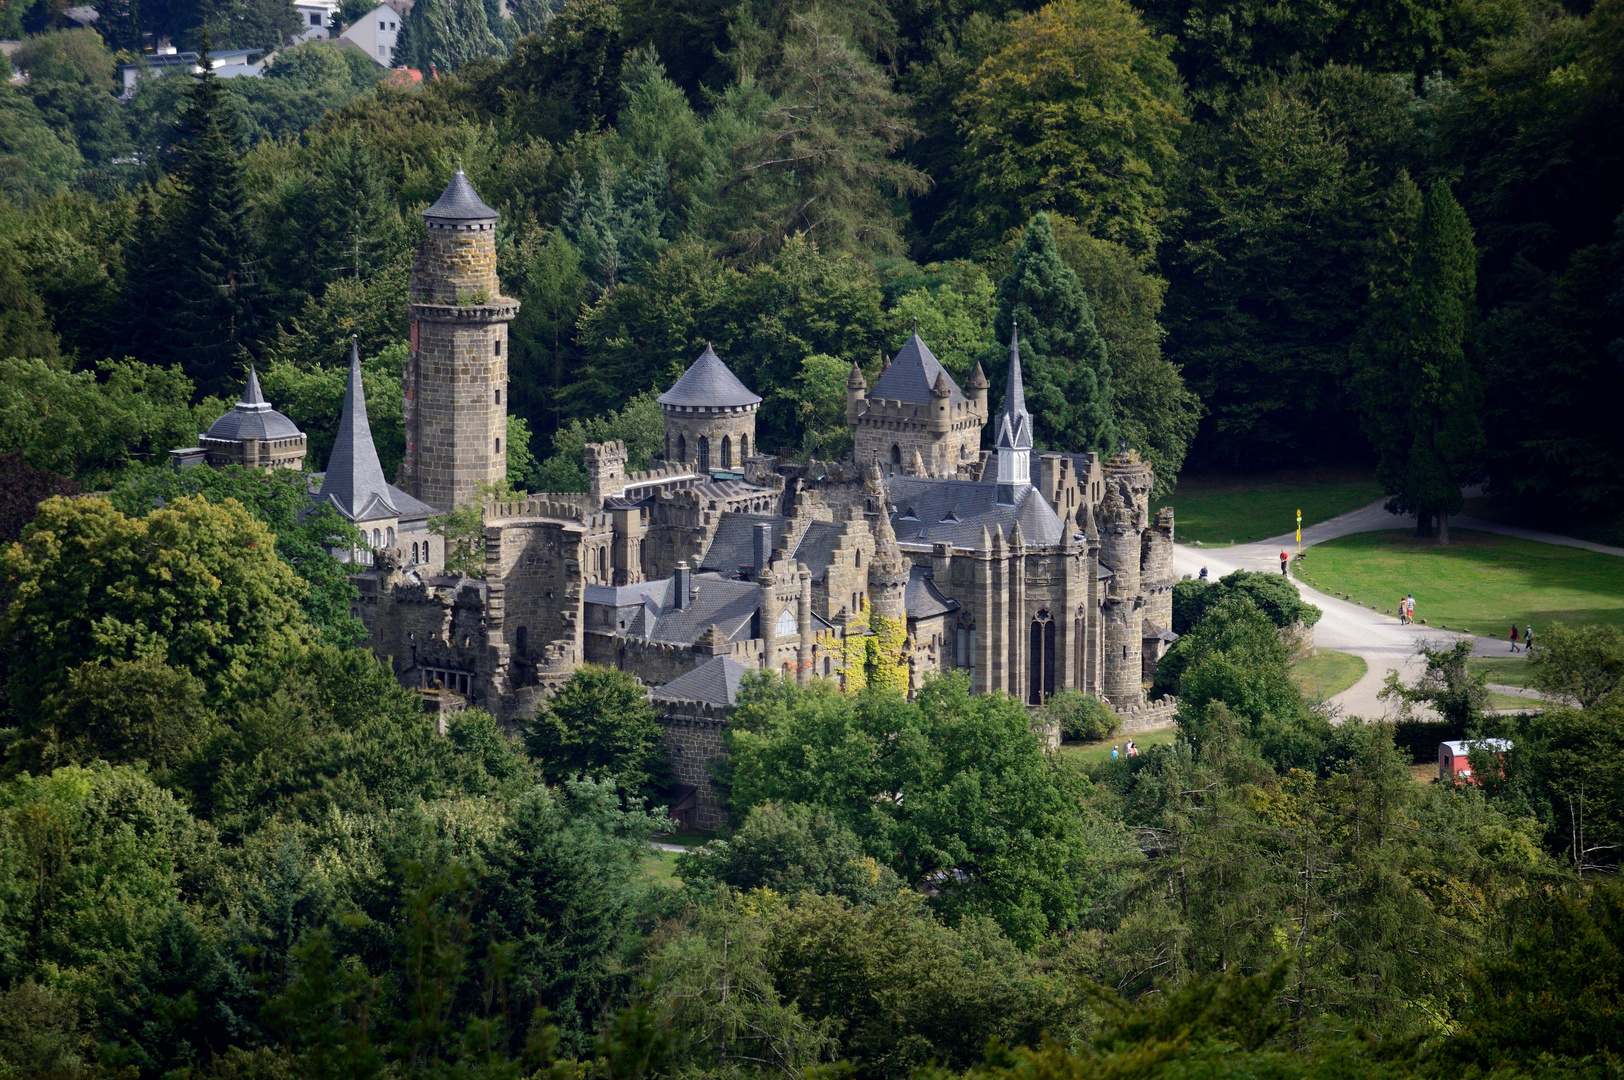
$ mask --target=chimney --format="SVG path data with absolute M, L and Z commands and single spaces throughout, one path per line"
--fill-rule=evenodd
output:
M 687 561 L 679 561 L 676 567 L 674 576 L 675 596 L 673 607 L 677 610 L 683 610 L 688 606 L 690 593 L 692 588 L 692 570 Z
M 753 525 L 754 572 L 758 581 L 764 570 L 768 569 L 772 547 L 772 526 L 770 522 L 764 522 Z

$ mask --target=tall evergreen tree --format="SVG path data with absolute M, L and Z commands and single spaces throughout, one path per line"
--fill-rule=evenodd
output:
M 313 211 L 312 249 L 321 286 L 339 278 L 369 279 L 391 259 L 400 219 L 384 177 L 365 146 L 351 132 L 329 146 L 313 183 L 311 206 Z
M 173 335 L 163 332 L 154 314 L 170 310 L 169 286 L 175 271 L 165 204 L 159 194 L 149 187 L 144 187 L 137 200 L 135 214 L 124 250 L 124 269 L 116 322 L 126 354 L 149 363 L 165 363 L 173 359 Z
M 1076 451 L 1096 450 L 1107 455 L 1114 452 L 1119 430 L 1112 403 L 1112 372 L 1105 345 L 1078 277 L 1060 257 L 1048 214 L 1038 213 L 1025 231 L 1010 268 L 997 287 L 995 333 L 998 341 L 1009 341 L 1013 323 L 1018 323 L 1027 403 L 1035 415 L 1039 442 Z M 988 371 L 1002 371 L 997 361 L 998 345 L 983 363 Z
M 1366 423 L 1379 451 L 1378 479 L 1389 494 L 1388 509 L 1418 515 L 1418 532 L 1425 535 L 1435 517 L 1439 545 L 1448 544 L 1448 517 L 1462 507 L 1461 484 L 1471 479 L 1484 443 L 1477 409 L 1480 387 L 1468 355 L 1469 329 L 1475 309 L 1476 254 L 1470 222 L 1445 181 L 1437 181 L 1427 193 L 1422 206 L 1414 254 L 1410 257 L 1402 305 L 1388 327 L 1380 328 L 1371 370 L 1364 372 Z
M 470 61 L 506 56 L 507 47 L 491 28 L 483 0 L 420 0 L 402 23 L 402 32 L 396 43 L 395 60 L 397 64 L 415 68 L 425 72 L 446 73 Z
M 170 281 L 174 315 L 173 339 L 177 358 L 203 392 L 225 392 L 240 349 L 257 341 L 267 315 L 259 240 L 248 218 L 248 204 L 239 156 L 240 133 L 236 117 L 211 66 L 206 32 L 200 51 L 201 72 L 196 74 L 177 128 L 175 176 L 180 193 L 171 236 L 179 257 Z

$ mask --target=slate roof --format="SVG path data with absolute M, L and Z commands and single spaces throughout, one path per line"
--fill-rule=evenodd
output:
M 672 388 L 657 398 L 660 404 L 668 406 L 711 407 L 741 407 L 758 405 L 763 399 L 745 387 L 708 345 Z
M 767 521 L 772 524 L 774 545 L 790 528 L 789 518 L 781 516 L 755 515 L 727 512 L 721 515 L 716 532 L 711 543 L 698 563 L 697 569 L 731 575 L 738 573 L 741 566 L 754 566 L 754 526 Z
M 897 400 L 909 403 L 928 404 L 932 402 L 931 390 L 939 377 L 945 377 L 950 391 L 949 401 L 956 404 L 967 401 L 966 396 L 915 331 L 910 337 L 868 394 L 869 398 Z
M 335 443 L 317 497 L 318 502 L 331 506 L 352 523 L 392 518 L 410 520 L 425 519 L 438 513 L 436 509 L 386 482 L 370 431 L 356 339 L 352 337 L 351 365 Z
M 814 581 L 822 580 L 832 561 L 833 552 L 838 543 L 843 527 L 839 522 L 814 521 L 810 523 L 794 553 L 795 560 L 806 565 L 811 573 Z
M 977 549 L 983 528 L 1001 527 L 1007 540 L 1017 522 L 1021 525 L 1024 541 L 1030 545 L 1060 544 L 1065 531 L 1059 518 L 1035 487 L 1024 487 L 1012 505 L 997 502 L 998 485 L 993 482 L 895 476 L 887 480 L 889 498 L 895 509 L 891 518 L 899 544 L 948 542 L 959 548 Z
M 741 680 L 748 668 L 730 657 L 718 656 L 661 687 L 650 690 L 651 698 L 664 701 L 698 701 L 720 706 L 735 705 Z
M 460 167 L 442 194 L 434 204 L 423 211 L 423 218 L 444 221 L 466 221 L 495 220 L 498 216 L 496 211 L 482 201 Z
M 927 568 L 915 564 L 911 569 L 905 592 L 905 613 L 912 618 L 926 618 L 940 615 L 960 609 L 959 602 L 943 595 L 934 585 Z
M 717 575 L 706 573 L 693 576 L 692 586 L 697 593 L 681 611 L 673 607 L 675 579 L 666 579 L 648 636 L 650 641 L 690 645 L 701 639 L 713 624 L 718 626 L 725 642 L 749 640 L 752 616 L 758 611 L 759 589 L 755 583 L 730 580 Z
M 263 396 L 255 370 L 251 367 L 245 394 L 232 411 L 218 418 L 203 436 L 210 439 L 239 441 L 248 438 L 264 440 L 299 437 L 303 434 L 289 418 L 273 409 Z
M 583 586 L 583 602 L 618 608 L 638 606 L 650 601 L 657 602 L 665 593 L 667 579 L 657 579 L 624 586 L 612 586 L 588 583 Z

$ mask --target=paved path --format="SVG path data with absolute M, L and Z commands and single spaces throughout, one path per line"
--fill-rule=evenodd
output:
M 1397 617 L 1330 596 L 1293 577 L 1292 581 L 1302 595 L 1324 611 L 1315 629 L 1315 645 L 1360 656 L 1367 662 L 1367 674 L 1352 687 L 1329 702 L 1343 716 L 1383 717 L 1390 707 L 1377 697 L 1389 670 L 1397 669 L 1406 681 L 1413 680 L 1423 667 L 1415 647 L 1423 641 L 1443 645 L 1452 644 L 1466 635 L 1422 626 L 1400 626 Z M 1295 534 L 1289 533 L 1260 542 L 1213 548 L 1176 544 L 1174 562 L 1177 574 L 1195 576 L 1204 564 L 1213 580 L 1237 568 L 1278 573 L 1280 550 L 1295 551 Z M 1303 530 L 1303 548 L 1341 536 L 1363 532 L 1415 527 L 1415 518 L 1389 514 L 1380 501 Z M 1624 557 L 1623 549 L 1466 517 L 1451 519 L 1452 528 L 1474 529 Z M 1473 637 L 1475 656 L 1508 655 L 1508 645 L 1493 638 Z

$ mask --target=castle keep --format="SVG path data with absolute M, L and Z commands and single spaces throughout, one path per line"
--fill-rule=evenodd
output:
M 761 400 L 708 345 L 660 400 L 665 426 L 664 456 L 647 471 L 629 471 L 626 448 L 615 441 L 585 447 L 590 490 L 484 503 L 483 577 L 446 576 L 443 550 L 418 524 L 429 513 L 468 505 L 505 473 L 506 328 L 518 305 L 498 295 L 492 212 L 460 172 L 429 211 L 411 282 L 411 352 L 405 375 L 407 445 L 400 490 L 373 475 L 358 366 L 353 366 L 344 482 L 328 473 L 334 496 L 358 524 L 387 503 L 395 529 L 372 533 L 355 614 L 368 626 L 373 650 L 438 709 L 474 704 L 511 723 L 533 714 L 544 697 L 584 662 L 620 667 L 642 680 L 663 714 L 677 791 L 672 812 L 692 826 L 720 824 L 708 771 L 744 673 L 759 669 L 792 680 L 917 689 L 931 672 L 963 671 L 976 691 L 1003 690 L 1034 706 L 1064 687 L 1096 694 L 1127 716 L 1166 712 L 1171 703 L 1146 701 L 1147 679 L 1170 639 L 1173 523 L 1170 509 L 1150 520 L 1151 467 L 1126 448 L 1114 457 L 1034 450 L 1034 422 L 1025 405 L 1018 336 L 1009 343 L 1007 394 L 992 418 L 980 367 L 962 390 L 914 332 L 870 389 L 855 365 L 848 381 L 848 416 L 856 445 L 851 461 L 798 463 L 758 453 L 754 419 Z M 995 449 L 980 448 L 990 419 Z

